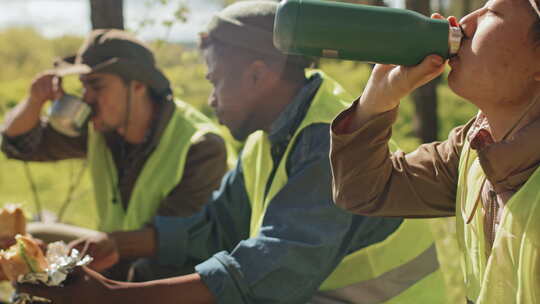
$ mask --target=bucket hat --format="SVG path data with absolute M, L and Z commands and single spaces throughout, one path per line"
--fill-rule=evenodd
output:
M 74 74 L 105 73 L 110 73 L 118 75 L 126 79 L 140 81 L 146 84 L 159 94 L 170 93 L 170 84 L 168 80 L 156 65 L 152 51 L 145 45 L 129 33 L 121 30 L 113 29 L 101 29 L 92 31 L 79 50 L 76 55 L 65 58 L 56 62 L 54 72 L 59 76 Z

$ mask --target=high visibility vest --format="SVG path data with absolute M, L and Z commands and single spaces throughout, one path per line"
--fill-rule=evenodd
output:
M 94 189 L 98 217 L 98 230 L 106 232 L 140 229 L 154 217 L 161 202 L 180 182 L 183 175 L 186 158 L 190 147 L 198 139 L 208 133 L 220 134 L 217 126 L 201 113 L 186 103 L 177 100 L 175 110 L 162 135 L 158 144 L 145 163 L 135 183 L 127 209 L 123 207 L 118 188 L 118 175 L 114 160 L 103 135 L 89 127 L 88 151 L 88 158 Z M 112 202 L 116 196 L 116 202 Z
M 518 192 L 513 195 L 504 208 L 499 226 L 489 257 L 486 256 L 486 243 L 484 231 L 484 219 L 481 202 L 471 222 L 466 224 L 467 219 L 472 213 L 481 191 L 483 182 L 486 178 L 475 151 L 470 148 L 470 143 L 466 141 L 460 158 L 456 213 L 458 242 L 463 255 L 463 260 L 462 264 L 468 300 L 478 304 L 487 304 L 540 303 L 540 168 L 536 170 Z
M 385 240 L 347 255 L 320 287 L 322 294 L 334 299 L 340 299 L 348 303 L 398 303 L 402 304 L 413 303 L 444 303 L 444 283 L 438 265 L 434 243 L 429 224 L 426 220 L 404 220 L 398 229 Z M 268 205 L 274 197 L 288 182 L 286 167 L 288 156 L 298 136 L 304 128 L 316 123 L 330 123 L 336 115 L 345 109 L 353 98 L 336 82 L 319 71 L 323 78 L 323 82 L 314 98 L 304 119 L 292 137 L 284 155 L 279 163 L 266 197 L 265 190 L 273 165 L 268 137 L 264 132 L 259 131 L 249 136 L 241 155 L 245 185 L 252 209 L 250 228 L 250 236 L 255 237 L 261 227 Z

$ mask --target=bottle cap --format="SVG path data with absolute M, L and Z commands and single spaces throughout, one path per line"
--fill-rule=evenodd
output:
M 449 29 L 449 50 L 450 56 L 456 55 L 458 52 L 461 45 L 461 42 L 463 38 L 463 32 L 460 26 L 454 26 L 450 25 Z

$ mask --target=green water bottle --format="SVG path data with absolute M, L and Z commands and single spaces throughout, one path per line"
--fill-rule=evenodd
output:
M 432 19 L 413 11 L 401 9 L 317 0 L 285 0 L 280 3 L 276 15 L 274 31 L 274 44 L 278 49 L 287 54 L 322 57 L 400 65 L 415 65 L 419 63 L 429 54 L 437 54 L 447 59 L 458 52 L 463 35 L 461 28 L 456 24 L 452 25 L 446 20 Z

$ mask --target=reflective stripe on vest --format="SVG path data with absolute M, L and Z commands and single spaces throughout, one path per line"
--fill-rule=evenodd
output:
M 320 288 L 322 295 L 352 303 L 443 303 L 444 291 L 443 281 L 438 266 L 434 244 L 429 225 L 426 220 L 405 220 L 396 231 L 385 240 L 357 251 L 345 257 L 335 270 L 323 283 Z M 306 116 L 289 143 L 285 153 L 279 164 L 267 194 L 265 198 L 265 189 L 273 167 L 270 142 L 266 134 L 261 131 L 254 133 L 248 138 L 242 154 L 242 164 L 246 188 L 252 209 L 250 232 L 251 238 L 256 236 L 262 224 L 265 212 L 271 200 L 289 181 L 285 168 L 288 156 L 298 136 L 305 127 L 317 123 L 330 123 L 336 115 L 344 109 L 352 98 L 333 80 L 319 72 L 323 77 L 323 82 L 314 98 Z
M 536 170 L 525 184 L 507 203 L 503 210 L 499 226 L 489 258 L 486 255 L 483 212 L 480 205 L 471 222 L 466 225 L 466 220 L 472 212 L 480 193 L 485 175 L 480 165 L 476 152 L 470 148 L 470 144 L 466 140 L 460 157 L 456 215 L 458 240 L 463 256 L 463 270 L 467 292 L 467 298 L 477 304 L 487 304 L 540 303 L 540 168 Z
M 176 108 L 160 139 L 158 144 L 145 163 L 139 175 L 133 188 L 127 210 L 124 209 L 117 187 L 118 175 L 112 154 L 107 146 L 104 136 L 100 132 L 95 132 L 90 125 L 89 130 L 88 157 L 93 183 L 98 217 L 98 230 L 106 232 L 110 232 L 118 230 L 132 230 L 141 228 L 152 220 L 156 213 L 160 203 L 179 183 L 182 177 L 187 154 L 191 144 L 205 134 L 210 133 L 219 134 L 219 129 L 206 117 L 191 106 L 181 101 L 176 101 Z M 116 194 L 116 203 L 113 203 L 113 199 Z

